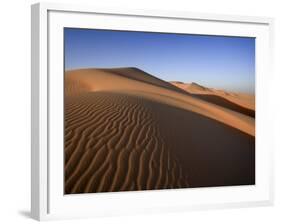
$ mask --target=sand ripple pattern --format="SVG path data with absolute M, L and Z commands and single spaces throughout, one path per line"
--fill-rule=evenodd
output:
M 182 169 L 178 159 L 175 155 L 172 155 L 169 147 L 163 140 L 158 123 L 157 116 L 153 111 L 153 103 L 140 97 L 127 94 L 107 92 L 86 92 L 82 94 L 65 96 L 65 194 L 76 193 L 109 192 L 122 191 L 178 188 L 188 187 L 188 178 L 186 173 Z

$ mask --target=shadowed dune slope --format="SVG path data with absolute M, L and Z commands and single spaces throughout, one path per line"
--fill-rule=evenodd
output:
M 254 118 L 255 116 L 255 105 L 254 96 L 247 94 L 235 93 L 231 93 L 226 91 L 209 88 L 200 85 L 196 83 L 186 83 L 174 81 L 170 83 L 179 88 L 180 88 L 193 96 L 211 103 L 224 107 L 229 109 L 246 115 Z
M 221 106 L 229 109 L 246 115 L 254 118 L 255 116 L 255 111 L 241 106 L 230 101 L 220 96 L 208 94 L 193 94 L 194 97 L 199 97 L 197 98 L 202 99 L 208 102 L 210 102 Z
M 137 70 L 137 76 L 134 72 L 135 68 L 110 70 L 89 69 L 66 72 L 65 77 L 65 142 L 65 193 L 103 192 L 158 189 L 255 184 L 255 138 L 251 130 L 254 130 L 254 119 L 244 115 L 204 101 L 170 88 L 170 84 L 165 82 L 145 73 L 141 78 L 142 71 Z M 233 122 L 241 122 L 242 130 L 230 124 Z
M 124 68 L 104 69 L 100 69 L 103 71 L 108 73 L 110 72 L 115 75 L 118 75 L 122 77 L 131 79 L 154 85 L 155 86 L 163 87 L 178 92 L 185 94 L 188 93 L 179 88 L 178 88 L 170 83 L 162 80 L 143 71 L 139 69 L 134 67 L 129 67 L 131 68 Z

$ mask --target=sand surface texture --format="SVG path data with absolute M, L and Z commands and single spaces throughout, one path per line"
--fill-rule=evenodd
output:
M 188 84 L 177 82 L 166 82 L 136 68 L 118 68 L 114 69 L 84 69 L 65 72 L 65 193 L 106 192 L 179 188 L 255 184 L 255 114 L 254 97 L 245 94 L 229 93 L 224 91 L 207 88 L 194 83 Z

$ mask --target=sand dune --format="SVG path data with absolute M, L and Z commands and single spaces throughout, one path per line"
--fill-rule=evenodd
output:
M 229 109 L 246 115 L 251 117 L 255 117 L 255 110 L 249 109 L 233 102 L 223 97 L 217 95 L 211 94 L 193 94 L 193 96 L 197 97 L 197 98 L 205 100 L 205 101 L 213 103 Z
M 133 78 L 129 78 L 124 75 L 122 76 L 119 75 L 120 71 L 114 74 L 113 69 L 108 69 L 109 71 L 105 69 L 84 69 L 82 70 L 69 71 L 67 74 L 66 87 L 65 93 L 67 95 L 82 91 L 122 91 L 133 93 L 145 97 L 184 109 L 198 113 L 216 120 L 233 127 L 253 136 L 255 135 L 254 124 L 254 119 L 244 115 L 220 106 L 200 100 L 185 92 L 181 92 L 182 90 L 178 88 L 176 92 L 172 89 L 176 87 L 169 84 L 169 87 L 162 87 L 164 81 L 161 80 L 158 85 L 151 84 L 151 75 L 147 75 L 147 73 L 142 73 L 142 82 Z M 132 68 L 129 72 L 134 73 Z M 137 70 L 138 73 L 141 70 Z
M 117 69 L 85 69 L 66 72 L 65 77 L 65 193 L 101 192 L 174 188 L 255 184 L 255 155 L 254 118 L 222 106 L 195 97 L 176 86 L 155 77 L 136 68 L 121 68 Z
M 164 141 L 161 136 L 154 116 L 151 109 L 153 103 L 137 97 L 123 94 L 108 92 L 87 93 L 87 94 L 67 100 L 66 105 L 71 104 L 71 107 L 66 107 L 66 116 L 65 161 L 66 193 L 92 192 L 115 191 L 143 189 L 152 189 L 188 187 L 187 177 L 183 172 L 177 161 L 166 146 Z M 76 117 L 72 116 L 76 113 Z
M 231 109 L 247 115 L 250 116 L 254 117 L 255 109 L 255 99 L 254 95 L 247 94 L 241 93 L 234 93 L 212 88 L 208 88 L 195 83 L 172 82 L 170 82 L 170 83 L 179 88 L 194 96 L 198 96 L 200 98 L 205 100 Z M 241 108 L 239 109 L 234 109 L 235 105 L 239 107 Z M 207 96 L 209 97 L 205 97 L 205 95 Z M 212 97 L 209 96 L 214 96 Z

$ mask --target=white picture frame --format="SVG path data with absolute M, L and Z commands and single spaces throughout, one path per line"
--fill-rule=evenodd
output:
M 39 220 L 107 216 L 140 213 L 183 211 L 193 209 L 200 209 L 255 206 L 272 205 L 273 201 L 273 155 L 272 138 L 270 134 L 273 125 L 270 116 L 270 109 L 267 105 L 272 76 L 273 18 L 223 15 L 183 12 L 113 9 L 102 9 L 90 6 L 38 3 L 31 6 L 32 20 L 32 110 L 31 186 L 31 213 L 33 218 Z M 74 27 L 135 30 L 177 32 L 214 35 L 249 36 L 256 38 L 256 157 L 256 184 L 252 186 L 219 187 L 171 190 L 109 193 L 103 194 L 63 195 L 63 168 L 62 129 L 63 115 L 61 111 L 63 100 L 63 36 L 62 27 Z

